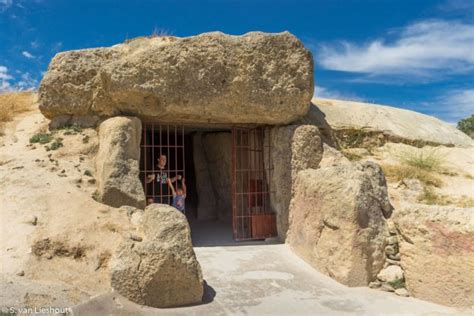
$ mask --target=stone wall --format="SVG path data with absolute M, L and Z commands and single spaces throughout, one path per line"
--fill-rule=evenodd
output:
M 446 305 L 468 307 L 474 305 L 474 208 L 458 208 L 450 206 L 406 205 L 394 212 L 393 218 L 398 234 L 401 265 L 404 271 L 407 290 L 414 297 Z
M 272 207 L 277 216 L 277 226 L 279 238 L 283 241 L 285 240 L 289 225 L 288 226 L 289 207 L 292 196 L 292 189 L 297 173 L 302 170 L 310 168 L 317 168 L 322 157 L 323 148 L 319 132 L 316 127 L 308 125 L 290 125 L 270 128 L 267 129 L 265 137 L 270 138 L 271 150 L 270 156 L 271 160 L 272 177 L 270 185 L 271 193 L 271 201 Z M 267 166 L 270 163 L 266 161 Z M 266 139 L 265 143 L 269 143 Z
M 98 198 L 105 204 L 115 207 L 119 207 L 123 205 L 127 205 L 141 208 L 145 208 L 145 197 L 142 184 L 139 178 L 140 145 L 141 137 L 141 121 L 133 117 L 115 117 L 106 120 L 101 123 L 99 129 L 99 149 L 96 158 L 96 174 Z

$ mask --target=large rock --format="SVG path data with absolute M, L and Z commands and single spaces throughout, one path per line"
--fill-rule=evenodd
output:
M 160 204 L 151 204 L 146 209 L 139 232 L 143 237 L 143 241 L 134 243 L 130 241 L 123 242 L 118 251 L 111 268 L 111 284 L 114 289 L 133 302 L 153 307 L 169 307 L 200 303 L 203 295 L 203 280 L 200 266 L 193 250 L 188 222 L 184 215 L 171 206 Z
M 367 133 L 373 132 L 383 134 L 387 140 L 397 142 L 405 142 L 411 144 L 416 144 L 451 145 L 463 147 L 470 147 L 474 146 L 473 140 L 468 136 L 451 125 L 436 118 L 409 110 L 374 104 L 339 100 L 313 99 L 311 108 L 303 121 L 307 123 L 311 123 L 325 130 L 330 129 L 335 131 L 342 130 L 362 130 Z
M 288 126 L 274 127 L 267 131 L 266 138 L 270 137 L 271 151 L 271 166 L 272 174 L 270 186 L 272 208 L 276 213 L 278 234 L 281 240 L 285 240 L 288 229 L 288 218 L 290 202 L 292 197 L 292 188 L 298 172 L 305 169 L 312 168 L 317 168 L 322 158 L 323 147 L 319 132 L 316 127 L 308 125 L 292 125 Z
M 465 209 L 446 206 L 406 205 L 394 212 L 393 220 L 399 233 L 399 243 L 401 258 L 401 264 L 405 274 L 406 286 L 413 297 L 453 306 L 474 306 L 474 208 Z
M 186 38 L 168 37 L 140 38 L 106 48 L 86 49 L 59 53 L 52 60 L 40 86 L 39 93 L 40 110 L 46 117 L 95 115 L 102 116 L 118 115 L 124 113 L 141 117 L 155 117 L 162 121 L 204 123 L 262 123 L 275 124 L 288 123 L 302 117 L 308 110 L 313 92 L 313 62 L 311 54 L 296 37 L 287 32 L 273 34 L 254 32 L 239 36 L 231 36 L 216 31 Z
M 318 270 L 349 286 L 364 286 L 375 279 L 384 264 L 384 250 L 387 227 L 383 214 L 389 215 L 391 211 L 391 206 L 388 200 L 385 178 L 379 166 L 373 163 L 368 162 L 362 164 L 344 165 L 314 170 L 310 169 L 299 172 L 296 179 L 294 197 L 291 202 L 290 211 L 290 224 L 287 241 L 294 251 Z
M 118 207 L 125 205 L 141 208 L 145 208 L 145 197 L 142 185 L 139 179 L 139 167 L 141 131 L 141 122 L 138 118 L 124 117 L 115 117 L 106 120 L 101 123 L 99 130 L 99 150 L 96 157 L 96 175 L 99 197 L 102 202 L 111 206 Z

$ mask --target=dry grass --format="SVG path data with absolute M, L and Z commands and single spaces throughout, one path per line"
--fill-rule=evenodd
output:
M 465 196 L 461 197 L 453 197 L 437 193 L 430 187 L 425 187 L 423 191 L 417 198 L 418 202 L 425 204 L 432 205 L 453 205 L 464 208 L 474 207 L 474 199 L 470 197 Z
M 5 122 L 11 121 L 17 114 L 29 111 L 34 109 L 35 103 L 36 94 L 33 92 L 14 92 L 8 93 L 0 94 L 0 123 Z
M 439 188 L 442 184 L 442 180 L 431 172 L 413 166 L 407 165 L 381 165 L 386 177 L 390 180 L 395 181 L 401 181 L 404 179 L 417 179 L 424 184 L 434 186 Z
M 427 171 L 443 171 L 443 166 L 447 160 L 439 152 L 436 148 L 431 149 L 425 148 L 417 151 L 407 151 L 403 153 L 399 156 L 400 160 L 403 164 Z

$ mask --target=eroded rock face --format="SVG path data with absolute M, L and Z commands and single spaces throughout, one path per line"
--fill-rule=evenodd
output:
M 275 124 L 288 123 L 302 117 L 308 110 L 313 92 L 313 63 L 311 54 L 296 37 L 287 32 L 274 34 L 254 32 L 239 36 L 232 36 L 217 32 L 184 38 L 168 37 L 141 38 L 107 48 L 86 49 L 59 53 L 52 60 L 40 86 L 39 93 L 40 110 L 48 118 L 63 116 L 99 116 L 132 115 L 157 118 L 162 121 L 204 123 L 256 123 Z
M 174 208 L 170 206 L 161 204 L 151 204 L 145 210 L 138 234 L 143 240 L 135 242 L 127 240 L 122 243 L 112 264 L 111 271 L 111 284 L 114 289 L 130 300 L 139 304 L 155 307 L 169 307 L 187 305 L 201 302 L 203 293 L 203 280 L 200 266 L 193 250 L 190 233 L 190 229 L 185 216 Z
M 293 197 L 290 208 L 290 222 L 287 240 L 293 250 L 317 269 L 344 284 L 350 286 L 364 286 L 375 279 L 384 264 L 384 257 L 385 235 L 387 231 L 387 225 L 383 214 L 390 214 L 391 206 L 388 200 L 385 178 L 379 166 L 373 163 L 367 162 L 325 168 L 314 170 L 310 169 L 299 172 L 296 179 Z
M 319 132 L 316 127 L 308 125 L 292 125 L 270 128 L 265 137 L 270 137 L 271 149 L 271 163 L 272 175 L 270 187 L 271 187 L 271 200 L 272 206 L 276 213 L 277 219 L 277 228 L 280 240 L 285 240 L 288 229 L 288 216 L 290 203 L 292 196 L 292 188 L 296 178 L 297 173 L 302 170 L 310 168 L 317 168 L 322 158 L 323 150 L 323 146 Z
M 474 305 L 474 208 L 468 208 L 464 209 L 447 206 L 406 205 L 394 212 L 393 220 L 398 231 L 401 260 L 401 265 L 404 271 L 406 287 L 412 296 L 441 304 L 464 307 Z
M 101 123 L 99 130 L 99 150 L 96 157 L 96 173 L 97 185 L 99 196 L 102 202 L 111 206 L 118 207 L 125 205 L 141 208 L 145 208 L 145 198 L 142 185 L 139 179 L 139 162 L 141 134 L 141 120 L 131 117 L 115 117 L 106 120 Z

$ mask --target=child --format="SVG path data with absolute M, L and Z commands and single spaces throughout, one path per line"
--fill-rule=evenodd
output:
M 173 197 L 172 206 L 181 211 L 184 215 L 185 211 L 185 207 L 186 189 L 185 178 L 182 178 L 182 186 L 180 187 L 177 186 L 176 191 L 171 180 L 169 179 L 168 178 L 167 182 L 172 192 Z

